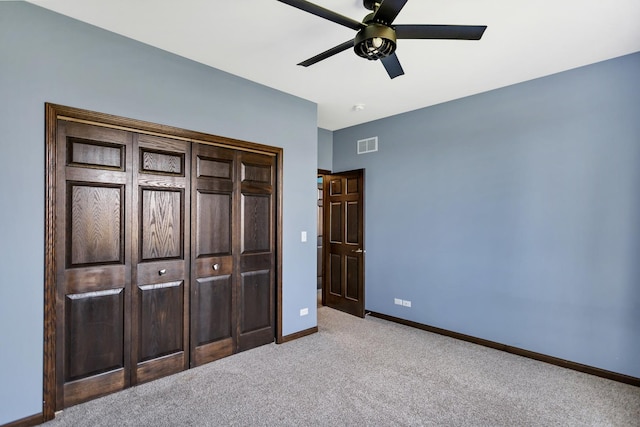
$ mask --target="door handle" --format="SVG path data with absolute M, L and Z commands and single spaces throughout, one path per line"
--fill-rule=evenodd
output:
M 352 252 L 359 253 L 366 253 L 366 250 L 364 250 L 360 248 L 356 250 L 352 250 Z
M 161 276 L 166 274 L 167 272 L 167 270 L 166 269 L 162 269 L 158 271 L 158 274 Z
M 217 269 L 218 271 L 220 267 L 218 263 L 216 263 L 212 265 L 213 270 L 217 271 Z

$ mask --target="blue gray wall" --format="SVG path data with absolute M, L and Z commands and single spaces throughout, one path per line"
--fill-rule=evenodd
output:
M 420 110 L 334 132 L 333 171 L 366 168 L 366 309 L 637 377 L 640 371 L 640 53 L 631 55 Z M 379 136 L 379 152 L 357 156 L 355 147 L 357 139 Z M 394 297 L 412 301 L 411 308 L 394 305 Z
M 318 169 L 322 169 L 332 171 L 333 140 L 333 132 L 322 128 L 318 128 L 318 146 L 317 150 L 318 154 Z
M 22 2 L 0 2 L 0 183 L 0 272 L 0 424 L 39 413 L 42 406 L 44 211 L 44 102 L 51 102 L 280 147 L 284 148 L 283 279 L 283 331 L 285 335 L 316 326 L 316 250 L 313 238 L 301 244 L 299 232 L 306 230 L 312 237 L 316 232 L 317 110 L 314 104 L 167 53 Z M 299 309 L 309 307 L 309 316 L 299 317 Z

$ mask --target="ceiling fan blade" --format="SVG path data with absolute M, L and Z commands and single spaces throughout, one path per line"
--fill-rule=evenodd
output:
M 397 16 L 408 0 L 383 0 L 373 17 L 373 21 L 383 23 L 389 26 Z
M 346 50 L 354 46 L 354 40 L 352 39 L 317 55 L 302 62 L 298 64 L 302 66 L 307 67 L 330 57 L 336 54 Z
M 366 26 L 362 23 L 317 5 L 304 0 L 277 0 L 281 2 L 320 17 L 355 30 L 360 30 Z
M 399 76 L 404 74 L 404 72 L 397 56 L 394 52 L 392 55 L 382 58 L 381 60 L 390 78 L 392 79 Z
M 473 26 L 451 25 L 399 25 L 394 26 L 397 39 L 448 39 L 471 40 L 479 40 L 488 26 Z

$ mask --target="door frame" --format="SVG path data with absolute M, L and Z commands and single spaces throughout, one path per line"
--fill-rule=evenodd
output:
M 283 149 L 252 142 L 245 141 L 159 124 L 81 109 L 49 103 L 45 103 L 45 215 L 44 294 L 43 393 L 43 404 L 42 409 L 43 421 L 51 420 L 55 417 L 56 369 L 56 260 L 55 243 L 60 231 L 56 229 L 55 217 L 56 199 L 56 166 L 58 162 L 56 150 L 57 123 L 59 119 L 140 133 L 217 146 L 238 150 L 269 155 L 275 157 L 276 177 L 275 261 L 275 343 L 283 343 L 286 339 L 282 334 L 282 223 Z
M 324 208 L 324 194 L 323 197 L 323 204 L 322 215 L 319 215 L 318 219 L 322 225 L 323 229 L 323 237 L 321 241 L 321 253 L 320 257 L 321 271 L 321 303 L 323 306 L 326 305 L 325 291 L 325 284 L 326 280 L 325 275 L 326 258 L 324 254 L 324 232 L 325 234 L 324 225 L 326 211 Z M 317 169 L 317 177 L 322 177 L 323 186 L 326 175 L 331 175 L 331 171 L 324 169 Z

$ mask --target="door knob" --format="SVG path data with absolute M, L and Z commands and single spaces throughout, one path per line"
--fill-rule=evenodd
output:
M 167 270 L 166 269 L 162 269 L 158 271 L 158 274 L 161 276 L 166 274 L 167 272 Z
M 358 253 L 365 253 L 366 251 L 360 248 L 356 250 L 351 251 L 353 252 Z
M 218 263 L 212 265 L 213 270 L 217 271 L 217 269 L 218 271 L 220 267 Z

